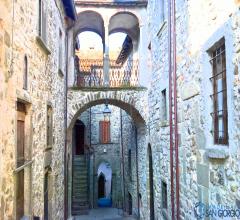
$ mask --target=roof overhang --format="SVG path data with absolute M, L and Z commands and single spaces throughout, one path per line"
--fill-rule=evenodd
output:
M 73 20 L 76 20 L 76 12 L 74 0 L 62 0 L 64 7 L 66 15 Z

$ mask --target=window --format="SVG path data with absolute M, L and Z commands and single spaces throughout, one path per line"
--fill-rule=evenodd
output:
M 28 61 L 27 56 L 24 56 L 24 68 L 23 72 L 24 70 L 23 75 L 23 89 L 27 90 L 28 82 L 27 84 L 28 80 Z
M 100 121 L 99 124 L 99 131 L 100 139 L 100 143 L 107 144 L 105 143 L 110 143 L 110 121 Z
M 63 61 L 62 56 L 62 32 L 63 31 L 59 30 L 59 44 L 58 59 L 58 66 L 60 71 L 62 71 L 62 65 Z
M 210 61 L 212 65 L 212 72 L 213 74 L 211 78 L 210 78 L 212 82 L 213 88 L 213 93 L 211 96 L 213 100 L 213 114 L 212 112 L 213 120 L 213 125 L 214 143 L 217 144 L 228 144 L 228 124 L 227 101 L 227 95 L 226 72 L 226 63 L 225 50 L 225 46 L 224 42 L 221 41 L 221 43 L 218 43 L 218 46 L 211 50 L 211 59 Z
M 162 187 L 161 195 L 162 193 L 162 207 L 163 209 L 167 209 L 167 185 L 163 180 L 161 185 Z
M 128 152 L 128 166 L 129 178 L 131 182 L 132 180 L 132 162 L 131 153 L 131 149 L 129 149 Z
M 39 32 L 38 33 L 40 37 L 41 37 L 45 44 L 46 42 L 47 44 L 47 16 L 45 4 L 46 2 L 43 0 L 39 0 L 39 15 L 38 30 Z
M 163 89 L 161 93 L 162 99 L 162 109 L 161 107 L 162 111 L 162 120 L 167 120 L 167 105 L 166 101 L 167 103 L 166 94 L 166 89 L 164 89 L 164 91 Z
M 21 103 L 22 102 L 17 102 L 18 119 L 17 120 L 17 165 L 18 167 L 23 165 L 25 160 L 24 154 L 25 152 L 25 120 L 26 108 L 25 104 Z
M 47 147 L 50 148 L 52 147 L 53 137 L 53 113 L 52 108 L 49 104 L 47 107 Z

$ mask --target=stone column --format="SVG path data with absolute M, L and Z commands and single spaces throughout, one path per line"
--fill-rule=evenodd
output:
M 132 61 L 133 62 L 132 65 L 131 73 L 130 84 L 134 86 L 138 86 L 139 84 L 139 59 L 138 46 L 138 42 L 139 41 L 135 40 L 131 43 L 133 44 Z
M 139 46 L 139 55 L 140 53 L 139 60 L 139 85 L 142 86 L 148 87 L 150 79 L 149 76 L 151 75 L 148 73 L 147 62 L 147 47 L 148 49 L 147 40 L 147 24 L 143 23 L 141 24 L 140 25 L 140 29 Z
M 109 62 L 110 64 L 109 59 L 109 22 L 105 22 L 105 31 L 104 46 L 103 63 L 103 70 L 104 86 L 108 87 L 109 85 Z

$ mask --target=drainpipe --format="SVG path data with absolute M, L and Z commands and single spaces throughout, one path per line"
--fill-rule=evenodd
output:
M 178 123 L 177 104 L 177 76 L 176 69 L 177 71 L 176 60 L 176 20 L 175 15 L 176 11 L 175 4 L 175 0 L 172 0 L 172 14 L 173 42 L 173 71 L 174 91 L 174 135 L 175 143 L 174 141 L 175 147 L 174 145 L 175 151 L 175 157 L 176 177 L 176 212 L 177 220 L 179 220 L 179 212 L 180 214 L 179 205 L 179 164 L 178 145 Z
M 122 174 L 123 188 L 123 211 L 126 211 L 125 206 L 126 197 L 125 192 L 125 169 L 124 165 L 125 167 L 124 158 L 124 154 L 123 139 L 123 124 L 122 115 L 122 111 L 120 108 L 120 134 L 121 142 L 122 160 L 121 159 L 122 163 L 121 162 L 122 166 L 122 172 L 123 176 Z
M 137 127 L 135 125 L 135 136 L 136 152 L 136 168 L 137 184 L 137 200 L 138 210 L 138 214 L 137 219 L 140 219 L 140 208 L 139 193 L 139 182 L 138 167 L 138 146 L 137 135 L 138 135 L 137 131 Z
M 174 198 L 174 179 L 173 160 L 173 137 L 172 110 L 172 32 L 171 34 L 172 28 L 172 21 L 171 16 L 172 18 L 171 7 L 171 2 L 173 0 L 168 1 L 168 54 L 169 74 L 169 119 L 170 139 L 170 170 L 171 190 L 171 202 L 172 220 L 174 220 L 175 213 Z

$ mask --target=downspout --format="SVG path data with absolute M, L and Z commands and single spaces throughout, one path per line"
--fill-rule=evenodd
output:
M 135 125 L 135 135 L 136 151 L 136 169 L 137 185 L 137 200 L 138 210 L 138 214 L 137 219 L 140 219 L 140 208 L 139 193 L 139 182 L 138 167 L 138 146 L 137 135 L 138 135 L 137 131 L 137 127 Z
M 122 174 L 123 188 L 123 211 L 127 211 L 125 209 L 125 202 L 126 198 L 125 191 L 125 169 L 124 165 L 125 167 L 124 160 L 124 154 L 123 139 L 123 124 L 122 115 L 122 111 L 120 108 L 120 134 L 121 142 L 122 160 L 121 159 L 122 163 L 122 172 L 123 176 Z
M 172 37 L 171 33 L 172 27 L 171 29 L 172 23 L 172 18 L 171 20 L 172 15 L 171 10 L 172 10 L 171 6 L 171 2 L 173 0 L 168 1 L 168 54 L 169 74 L 169 119 L 170 139 L 170 170 L 171 190 L 171 210 L 172 220 L 174 220 L 175 214 L 174 195 L 174 179 L 173 160 L 173 137 L 172 110 Z
M 67 155 L 67 101 L 68 83 L 68 33 L 69 29 L 67 29 L 66 32 L 66 44 L 65 42 L 66 48 L 66 55 L 67 53 L 66 60 L 66 68 L 65 85 L 65 105 L 64 118 L 65 136 L 65 141 L 64 158 L 64 186 L 65 184 L 64 191 L 64 219 L 67 220 L 68 212 L 68 179 L 67 181 L 68 176 L 68 172 Z
M 177 75 L 176 70 L 177 72 L 176 59 L 176 20 L 175 16 L 176 12 L 175 4 L 175 0 L 172 0 L 172 16 L 173 36 L 173 71 L 174 91 L 174 135 L 175 143 L 174 141 L 175 147 L 175 155 L 176 183 L 176 214 L 177 220 L 179 220 L 180 215 L 179 217 L 180 212 L 179 207 L 179 164 L 178 145 L 178 123 L 177 104 Z

